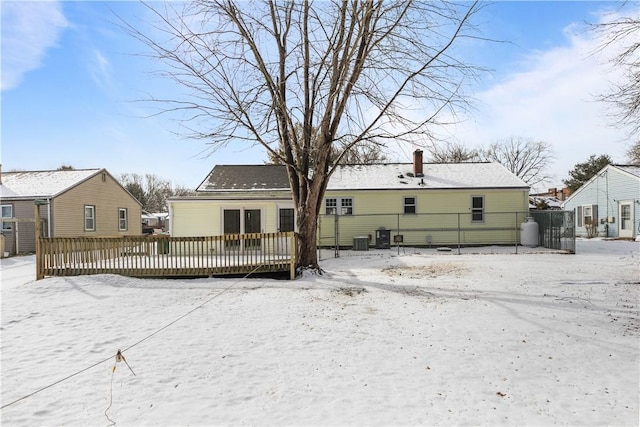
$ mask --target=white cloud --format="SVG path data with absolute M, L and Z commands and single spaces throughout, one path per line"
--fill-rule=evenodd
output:
M 2 91 L 18 87 L 26 73 L 41 66 L 47 50 L 56 46 L 62 32 L 68 25 L 62 11 L 62 6 L 60 2 L 35 2 L 1 1 L 2 15 L 2 68 L 1 87 Z
M 93 80 L 98 86 L 104 90 L 110 85 L 111 77 L 110 71 L 111 67 L 109 60 L 97 49 L 93 52 L 92 58 L 89 65 L 90 69 L 91 76 Z
M 576 164 L 585 161 L 592 154 L 609 154 L 615 162 L 624 162 L 628 143 L 625 139 L 628 129 L 617 129 L 613 127 L 607 111 L 608 106 L 596 100 L 596 96 L 605 93 L 611 82 L 621 78 L 622 74 L 613 68 L 602 53 L 598 55 L 593 54 L 599 43 L 589 32 L 574 34 L 569 27 L 566 32 L 568 45 L 530 53 L 524 62 L 519 64 L 519 71 L 511 73 L 501 82 L 475 95 L 479 101 L 478 110 L 474 118 L 459 126 L 454 135 L 459 141 L 476 146 L 515 136 L 545 141 L 552 145 L 556 158 L 551 170 L 556 181 L 552 185 L 562 185 L 561 181 Z

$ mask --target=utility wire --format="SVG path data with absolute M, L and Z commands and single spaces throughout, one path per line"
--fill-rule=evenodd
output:
M 122 350 L 102 360 L 52 383 L 41 388 L 31 393 L 10 402 L 1 406 L 0 409 L 3 409 L 28 398 L 78 375 L 106 362 L 111 360 L 119 354 L 117 353 L 122 353 L 138 345 L 163 331 L 207 304 L 227 291 L 243 280 L 247 278 L 264 265 L 262 263 L 245 275 L 204 302 L 157 330 Z

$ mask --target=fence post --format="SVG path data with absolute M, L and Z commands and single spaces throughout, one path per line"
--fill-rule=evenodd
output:
M 460 213 L 457 213 L 457 225 L 458 231 L 457 229 L 458 235 L 458 239 L 457 237 L 458 243 L 458 255 L 462 254 L 461 253 L 461 228 Z
M 397 231 L 396 235 L 400 236 L 400 214 L 396 214 L 397 218 Z M 396 242 L 398 257 L 400 254 L 400 241 L 398 240 L 397 244 Z M 404 243 L 403 244 L 404 246 Z
M 518 254 L 518 232 L 519 228 L 518 219 L 518 212 L 515 212 L 515 231 L 514 233 L 515 253 Z
M 335 245 L 334 258 L 338 258 L 340 256 L 339 251 L 340 240 L 339 221 L 338 213 L 336 207 L 336 211 L 334 215 L 334 227 Z

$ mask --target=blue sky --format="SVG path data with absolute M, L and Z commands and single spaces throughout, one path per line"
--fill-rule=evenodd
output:
M 134 23 L 144 18 L 144 10 L 138 2 L 27 2 L 1 1 L 2 23 L 1 159 L 3 171 L 55 169 L 64 164 L 78 168 L 107 168 L 114 176 L 123 173 L 155 174 L 176 184 L 188 187 L 196 187 L 215 164 L 238 164 L 263 163 L 266 157 L 263 149 L 232 145 L 208 156 L 203 155 L 204 142 L 182 138 L 175 123 L 161 117 L 146 118 L 152 111 L 148 106 L 132 101 L 166 89 L 167 83 L 150 76 L 160 65 L 139 55 L 145 48 L 118 27 L 114 12 Z M 629 143 L 625 139 L 626 130 L 609 127 L 606 106 L 594 101 L 594 95 L 606 90 L 609 81 L 619 77 L 600 55 L 590 55 L 597 41 L 581 30 L 585 21 L 596 22 L 601 12 L 617 8 L 618 3 L 589 1 L 515 2 L 484 3 L 485 8 L 477 23 L 482 35 L 506 43 L 477 43 L 462 51 L 471 62 L 494 69 L 473 88 L 474 110 L 463 116 L 464 122 L 439 133 L 444 140 L 478 146 L 510 137 L 521 137 L 550 142 L 556 158 L 550 169 L 554 179 L 549 186 L 559 186 L 574 164 L 585 161 L 591 154 L 609 154 L 615 162 L 623 163 Z M 411 146 L 394 152 L 392 161 L 410 162 Z M 631 2 L 629 7 L 638 13 L 638 3 Z

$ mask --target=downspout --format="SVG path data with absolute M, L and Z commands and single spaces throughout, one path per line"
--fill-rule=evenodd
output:
M 173 227 L 174 223 L 173 218 L 173 204 L 170 202 L 168 202 L 168 206 L 169 216 L 168 215 L 169 221 L 169 227 L 168 232 L 169 230 L 169 236 L 173 236 Z
M 47 237 L 52 237 L 51 232 L 51 222 L 52 224 L 51 217 L 51 198 L 47 198 Z
M 605 228 L 605 237 L 609 238 L 609 193 L 608 170 L 604 172 L 607 174 L 605 175 L 606 193 L 606 209 Z

